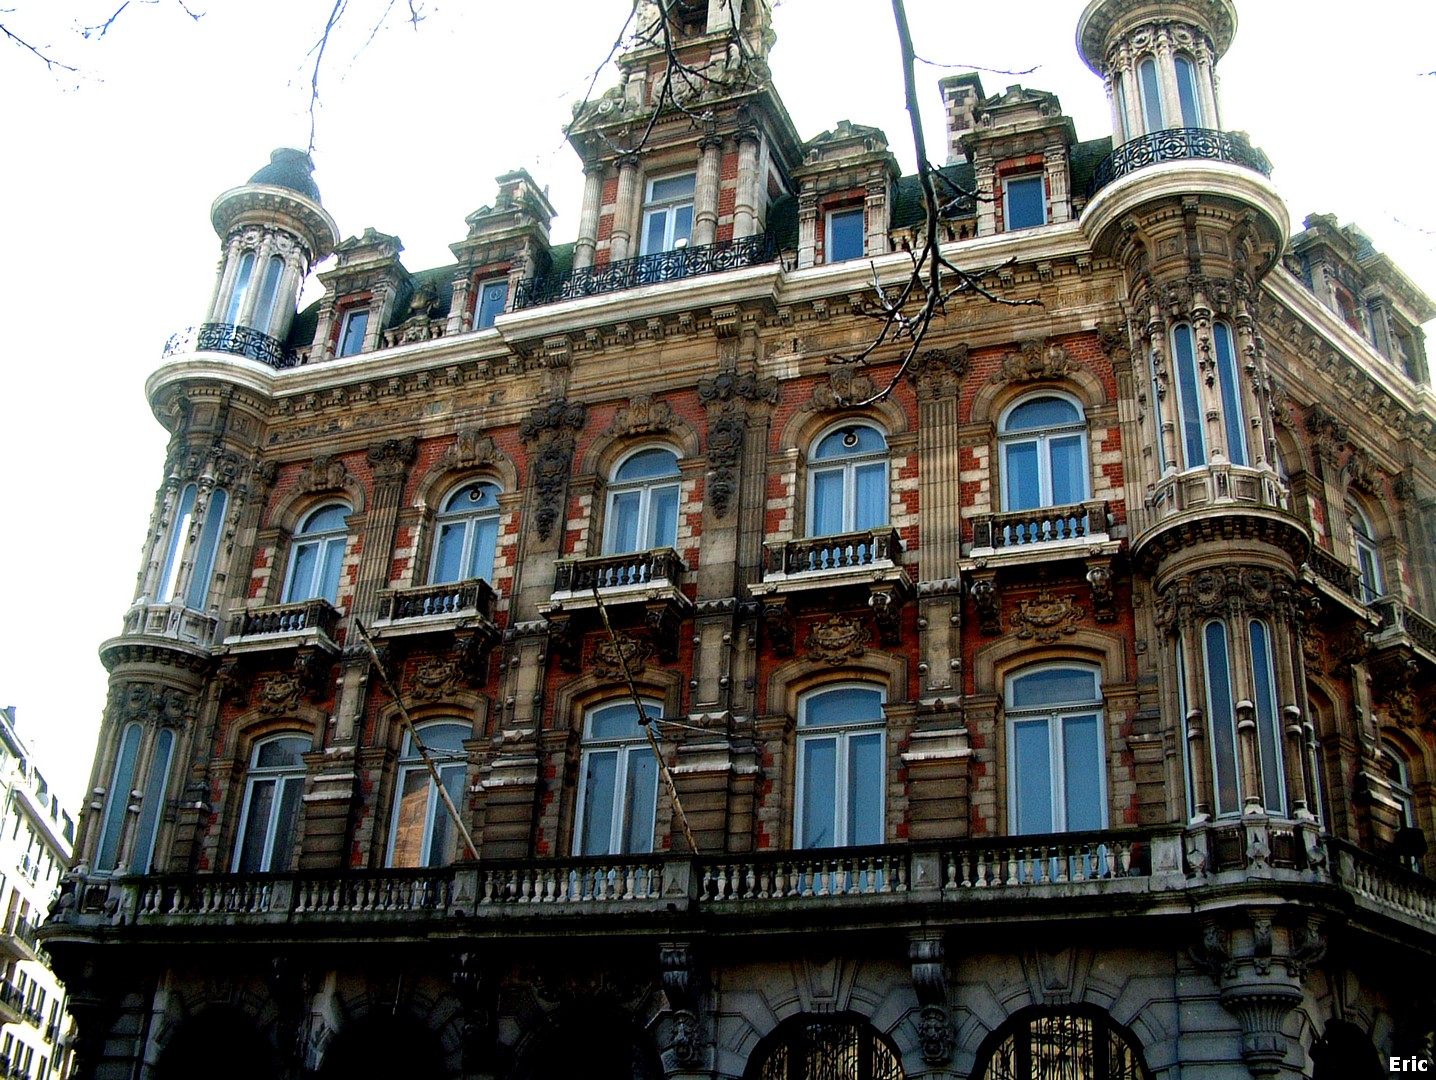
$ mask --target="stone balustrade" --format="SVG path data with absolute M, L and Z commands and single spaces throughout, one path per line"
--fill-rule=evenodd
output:
M 1098 500 L 1075 504 L 980 515 L 973 520 L 975 550 L 988 549 L 998 550 L 1016 547 L 1076 541 L 1106 541 L 1109 525 L 1109 511 L 1107 502 Z
M 896 529 L 884 527 L 877 529 L 820 537 L 801 538 L 766 543 L 767 563 L 765 576 L 835 572 L 870 567 L 895 565 L 902 550 L 901 539 Z

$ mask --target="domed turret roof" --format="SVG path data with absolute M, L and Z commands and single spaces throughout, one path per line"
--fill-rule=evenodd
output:
M 298 149 L 281 147 L 272 151 L 270 162 L 251 176 L 249 182 L 253 184 L 264 184 L 282 187 L 298 192 L 317 203 L 321 202 L 319 191 L 311 176 L 314 166 L 308 154 Z

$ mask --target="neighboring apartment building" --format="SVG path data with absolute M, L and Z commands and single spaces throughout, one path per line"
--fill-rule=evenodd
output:
M 74 838 L 74 822 L 53 794 L 16 730 L 16 711 L 12 705 L 0 710 L 0 816 L 0 948 L 0 1077 L 34 1080 L 59 1080 L 69 1075 L 68 1023 L 64 990 L 38 947 L 36 932 L 58 894 L 61 877 L 68 867 Z
M 508 173 L 439 269 L 408 271 L 396 238 L 371 229 L 342 242 L 298 151 L 287 151 L 212 205 L 223 260 L 205 325 L 172 343 L 146 389 L 171 436 L 133 605 L 101 652 L 112 681 L 74 875 L 43 937 L 72 990 L 80 1076 L 776 1077 L 1352 1078 L 1431 1051 L 1436 900 L 1424 838 L 1436 825 L 1436 407 L 1420 325 L 1436 306 L 1355 229 L 1316 215 L 1295 231 L 1261 152 L 1221 125 L 1215 70 L 1236 29 L 1234 0 L 1093 0 L 1077 25 L 1080 57 L 1108 86 L 1115 136 L 1081 141 L 1053 95 L 1016 86 L 989 96 L 975 74 L 942 81 L 951 163 L 942 171 L 941 251 L 1016 307 L 966 292 L 950 298 L 905 366 L 901 335 L 877 342 L 875 275 L 893 295 L 922 242 L 923 201 L 878 130 L 846 122 L 804 141 L 767 76 L 771 0 L 667 4 L 675 56 L 641 44 L 621 56 L 622 84 L 578 113 L 568 132 L 587 177 L 576 243 L 550 244 L 551 206 L 527 173 Z M 297 313 L 300 282 L 329 253 L 320 302 Z M 358 624 L 370 630 L 398 698 L 375 671 Z M 478 857 L 444 808 L 450 797 Z

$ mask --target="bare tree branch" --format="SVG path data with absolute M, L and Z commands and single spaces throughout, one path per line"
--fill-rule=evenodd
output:
M 77 72 L 77 68 L 58 60 L 47 54 L 44 47 L 37 46 L 11 31 L 6 25 L 0 23 L 0 34 L 17 46 L 30 53 L 44 63 L 48 70 L 55 71 Z
M 347 0 L 335 0 L 334 6 L 319 38 L 311 52 L 315 58 L 311 73 L 311 93 L 308 111 L 310 122 L 308 153 L 313 155 L 316 139 L 316 111 L 319 100 L 319 80 L 324 54 L 333 31 L 342 16 L 347 5 Z
M 110 29 L 130 5 L 133 0 L 122 0 L 118 8 L 106 19 L 101 23 L 81 28 L 80 33 L 83 38 L 99 40 L 103 38 Z M 192 11 L 183 0 L 175 0 L 181 10 L 193 20 L 198 21 L 205 13 Z M 157 6 L 162 0 L 137 0 L 142 6 Z
M 1006 75 L 1030 75 L 1041 69 L 1041 65 L 1036 65 L 1025 69 L 1011 70 L 964 63 L 944 63 L 931 60 L 914 54 L 914 61 L 930 67 Z

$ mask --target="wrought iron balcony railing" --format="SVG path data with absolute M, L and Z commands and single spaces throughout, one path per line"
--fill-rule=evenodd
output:
M 1263 152 L 1253 147 L 1239 134 L 1203 128 L 1172 128 L 1143 135 L 1119 146 L 1096 167 L 1089 188 L 1089 197 L 1111 182 L 1136 170 L 1162 162 L 1194 159 L 1217 160 L 1246 167 L 1269 178 L 1272 164 Z
M 332 640 L 342 614 L 331 604 L 322 598 L 305 601 L 243 610 L 235 614 L 231 621 L 230 638 L 293 635 L 315 630 Z
M 590 593 L 594 587 L 604 589 L 651 585 L 677 586 L 686 567 L 678 554 L 673 548 L 657 548 L 646 551 L 595 557 L 560 560 L 556 567 L 554 593 Z
M 700 246 L 680 248 L 610 263 L 605 265 L 565 271 L 543 277 L 524 279 L 519 284 L 514 297 L 514 310 L 742 268 L 772 262 L 778 256 L 774 234 L 764 234 Z
M 997 549 L 1079 540 L 1106 539 L 1108 528 L 1108 504 L 1102 500 L 1083 503 L 981 515 L 974 520 L 974 548 Z
M 487 581 L 475 578 L 457 582 L 424 586 L 400 590 L 384 590 L 379 595 L 379 611 L 377 623 L 397 623 L 428 618 L 473 615 L 493 622 L 496 597 L 493 589 Z
M 822 537 L 813 537 L 767 543 L 767 575 L 786 575 L 851 570 L 865 567 L 896 564 L 902 551 L 901 540 L 896 528 L 885 527 L 877 529 Z
M 239 355 L 265 364 L 278 370 L 295 366 L 298 362 L 296 354 L 279 340 L 252 328 L 229 324 L 207 323 L 200 326 L 197 331 L 191 327 L 170 336 L 163 350 L 163 357 L 190 351 L 215 351 Z

